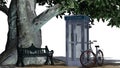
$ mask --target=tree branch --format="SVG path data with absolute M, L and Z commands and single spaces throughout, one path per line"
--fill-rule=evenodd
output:
M 52 7 L 49 9 L 48 9 L 39 15 L 35 18 L 33 19 L 33 23 L 36 24 L 34 25 L 39 27 L 35 27 L 39 29 L 40 28 L 45 24 L 52 18 L 57 15 L 63 12 L 64 11 L 60 11 L 60 10 L 62 6 L 60 4 L 56 4 L 56 5 Z
M 8 9 L 6 5 L 0 5 L 0 10 L 6 14 L 8 17 Z

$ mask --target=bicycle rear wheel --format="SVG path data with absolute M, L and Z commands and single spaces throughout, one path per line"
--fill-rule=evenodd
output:
M 94 66 L 95 62 L 95 54 L 90 50 L 89 50 L 82 52 L 82 54 L 80 56 L 80 63 L 83 65 L 81 66 L 88 67 Z
M 104 56 L 102 51 L 100 50 L 98 50 L 96 54 L 96 61 L 97 65 L 102 66 L 104 62 Z

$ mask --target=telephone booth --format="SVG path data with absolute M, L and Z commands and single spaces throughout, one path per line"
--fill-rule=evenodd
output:
M 66 65 L 71 66 L 81 66 L 79 59 L 82 51 L 86 50 L 88 47 L 88 43 L 87 43 L 89 40 L 89 26 L 90 18 L 87 16 L 78 15 L 76 16 L 65 16 L 66 24 Z

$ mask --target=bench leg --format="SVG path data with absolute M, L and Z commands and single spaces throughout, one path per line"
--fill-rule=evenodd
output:
M 18 59 L 16 65 L 16 66 L 20 67 L 19 66 L 25 67 L 24 66 L 23 59 L 22 57 L 18 57 Z M 20 65 L 20 64 L 21 64 L 22 65 Z
M 16 66 L 19 67 L 19 60 L 17 60 Z
M 46 63 L 45 61 L 44 65 L 48 65 L 48 61 L 49 63 L 48 59 L 49 60 L 47 55 Z
M 24 67 L 25 66 L 23 62 L 23 59 L 21 62 L 21 66 Z
M 54 65 L 53 58 L 53 56 L 50 56 L 51 65 Z
M 21 57 L 18 57 L 17 61 L 16 66 L 19 67 L 19 65 L 21 62 Z

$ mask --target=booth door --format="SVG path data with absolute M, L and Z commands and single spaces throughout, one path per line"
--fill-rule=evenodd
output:
M 66 47 L 66 51 L 67 65 L 68 65 L 71 66 L 69 65 L 74 66 L 80 66 L 80 62 L 79 59 L 82 52 L 83 51 L 87 49 L 88 34 L 87 28 L 85 28 L 85 24 L 80 24 L 80 22 L 78 23 L 74 24 L 76 23 L 69 23 L 67 26 L 67 30 L 68 30 L 66 35 L 67 39 L 66 37 L 67 44 Z
M 67 34 L 67 40 L 66 53 L 67 61 L 67 65 L 72 66 L 79 66 L 80 64 L 79 59 L 81 52 L 81 30 L 82 32 L 81 25 L 79 24 L 69 24 L 68 26 L 68 30 L 66 36 Z

